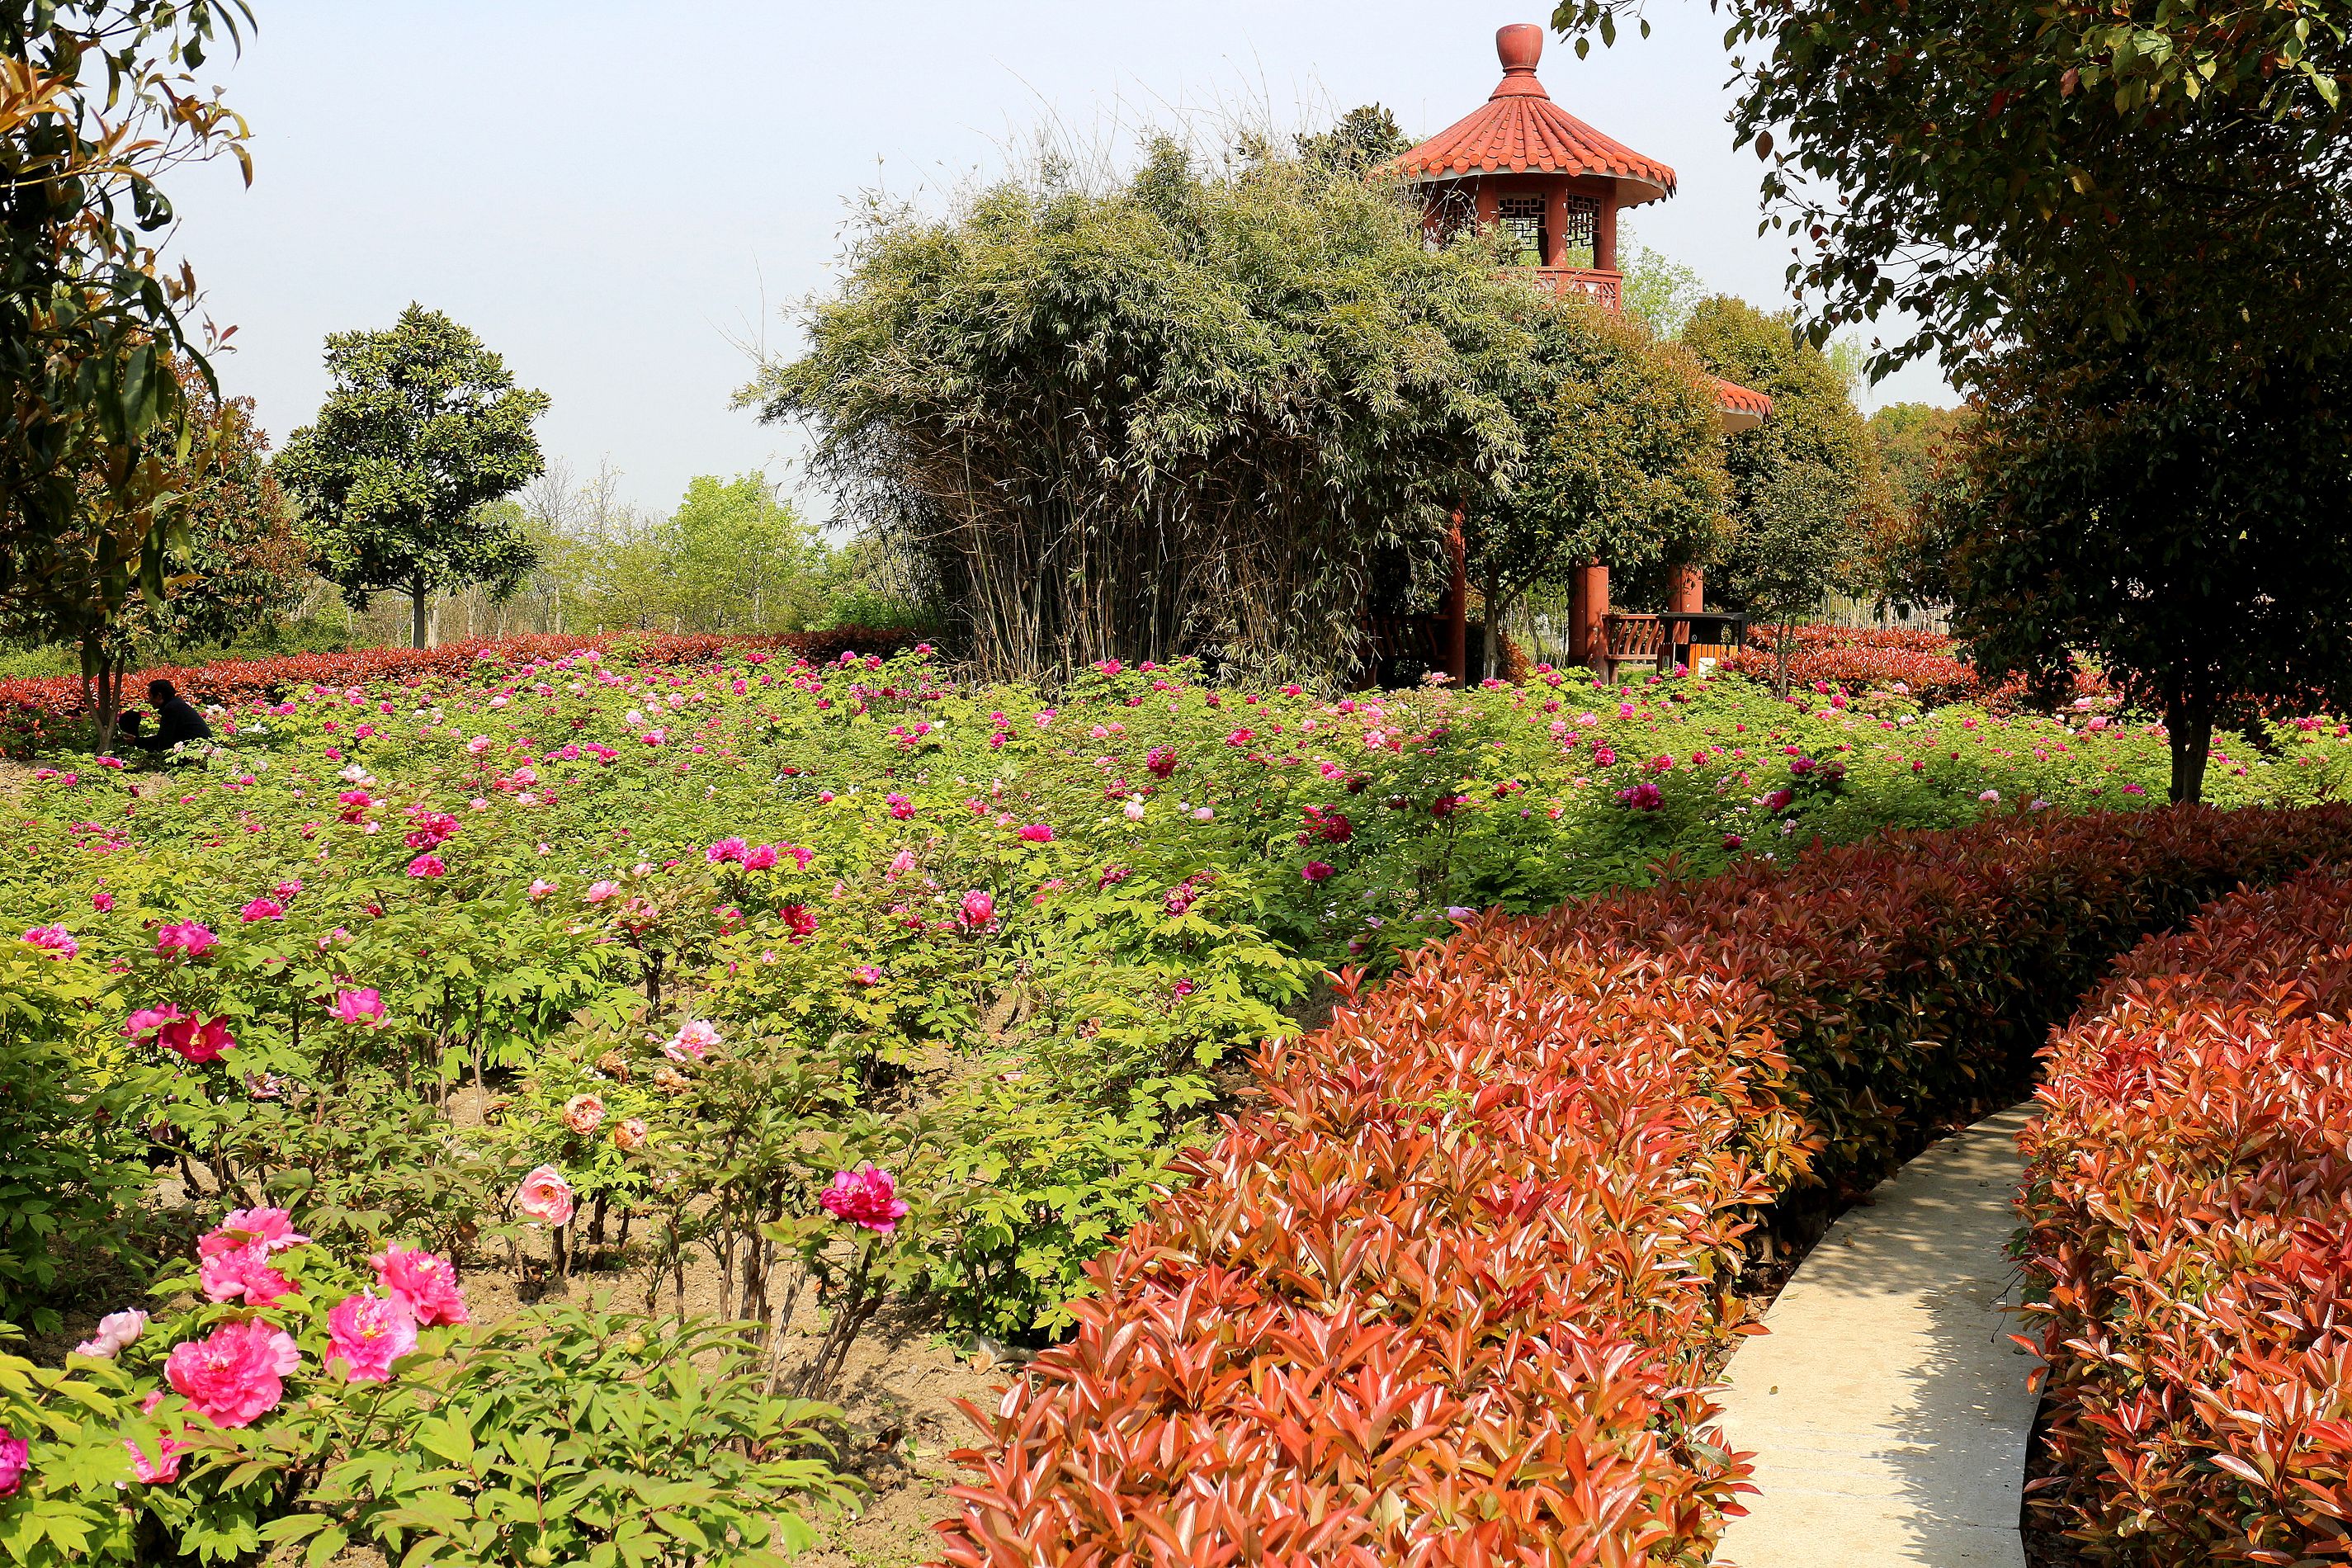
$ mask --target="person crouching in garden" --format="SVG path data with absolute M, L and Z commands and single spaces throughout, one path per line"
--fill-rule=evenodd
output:
M 163 752 L 185 741 L 211 739 L 213 732 L 201 712 L 179 695 L 171 681 L 160 679 L 149 682 L 147 698 L 157 717 L 157 731 L 152 736 L 142 735 L 142 718 L 135 713 L 125 715 L 122 728 L 131 742 L 151 752 Z

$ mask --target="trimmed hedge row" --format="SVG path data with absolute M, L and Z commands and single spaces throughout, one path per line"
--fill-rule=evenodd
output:
M 2049 1364 L 2050 1452 L 2060 1473 L 2036 1485 L 2036 1510 L 2101 1559 L 2131 1564 L 2336 1563 L 2352 1556 L 2352 878 L 2318 872 L 2287 886 L 2231 898 L 2179 935 L 2151 940 L 2129 955 L 2078 1022 L 2047 1047 L 2042 1113 L 2028 1131 L 2030 1268 L 2044 1283 L 2038 1348 Z
M 756 636 L 684 635 L 630 633 L 576 637 L 537 635 L 500 639 L 466 639 L 426 649 L 381 647 L 223 661 L 198 667 L 162 666 L 142 669 L 125 682 L 125 701 L 136 705 L 150 679 L 167 679 L 191 700 L 231 705 L 247 700 L 276 700 L 284 692 L 309 686 L 344 687 L 387 679 L 461 673 L 486 663 L 503 666 L 561 658 L 581 649 L 624 649 L 656 663 L 694 664 L 747 650 L 770 650 L 813 661 L 830 660 L 847 651 L 888 655 L 912 647 L 922 634 L 898 628 L 839 626 L 804 633 Z M 0 733 L 15 750 L 38 748 L 79 724 L 87 707 L 78 677 L 0 679 Z
M 2017 1092 L 2037 1044 L 2113 954 L 2246 878 L 2269 880 L 2352 853 L 2352 811 L 2189 812 L 2017 819 L 1816 852 L 1788 867 L 1755 861 L 1716 879 L 1604 897 L 1533 920 L 1475 920 L 1305 1039 L 1265 1047 L 1255 1063 L 1264 1101 L 1178 1167 L 1186 1181 L 1090 1271 L 1097 1294 L 1075 1305 L 1076 1338 L 1041 1355 L 980 1421 L 987 1443 L 958 1456 L 977 1475 L 942 1530 L 944 1560 L 958 1566 L 1270 1561 L 1306 1563 L 1703 1563 L 1749 1471 L 1714 1439 L 1706 1384 L 1750 1315 L 1736 1282 L 1785 1197 L 1828 1182 L 1861 1187 L 1944 1124 Z

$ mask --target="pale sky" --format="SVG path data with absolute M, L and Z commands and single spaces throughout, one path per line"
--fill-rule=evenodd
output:
M 1547 19 L 1541 7 L 1338 0 L 977 0 L 877 5 L 864 0 L 254 0 L 260 26 L 241 60 L 217 73 L 254 129 L 255 183 L 248 192 L 225 166 L 184 173 L 172 189 L 183 214 L 177 248 L 196 266 L 211 316 L 239 330 L 220 368 L 226 391 L 253 396 L 274 438 L 311 419 L 326 389 L 321 341 L 329 331 L 387 325 L 411 299 L 452 313 L 553 401 L 539 429 L 544 450 L 584 473 L 609 460 L 631 500 L 667 510 L 694 475 L 762 471 L 793 488 L 818 521 L 830 503 L 794 474 L 800 438 L 729 406 L 752 369 L 741 344 L 761 336 L 775 351 L 797 339 L 780 311 L 831 280 L 851 202 L 869 186 L 918 196 L 1003 166 L 1010 148 L 1047 119 L 1128 152 L 1146 127 L 1191 112 L 1267 111 L 1286 129 L 1378 100 L 1416 137 L 1433 133 L 1480 105 L 1499 78 L 1491 39 L 1502 23 Z M 1696 0 L 1661 0 L 1651 39 L 1625 37 L 1581 63 L 1554 37 L 1540 72 L 1556 102 L 1678 173 L 1680 195 L 1627 215 L 1640 240 L 1695 268 L 1711 287 L 1780 309 L 1787 242 L 1758 234 L 1757 159 L 1731 151 L 1721 21 Z M 1951 398 L 1933 367 L 1913 366 L 1871 394 L 1872 401 Z

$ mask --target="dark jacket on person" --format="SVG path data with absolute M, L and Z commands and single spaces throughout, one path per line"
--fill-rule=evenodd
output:
M 184 699 L 175 696 L 156 705 L 157 726 L 154 734 L 132 736 L 134 742 L 149 752 L 163 752 L 183 742 L 212 738 L 213 732 L 202 714 Z

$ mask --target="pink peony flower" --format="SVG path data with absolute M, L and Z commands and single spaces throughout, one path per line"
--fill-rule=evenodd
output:
M 709 846 L 706 851 L 706 860 L 712 864 L 733 863 L 745 863 L 747 857 L 746 842 L 739 837 L 730 837 L 715 842 Z
M 986 927 L 994 918 L 995 908 L 992 893 L 981 890 L 971 890 L 963 895 L 959 907 L 959 920 L 966 928 L 976 929 Z
M 566 1101 L 561 1118 L 572 1132 L 584 1136 L 593 1132 L 604 1119 L 605 1108 L 600 1097 L 593 1093 L 581 1093 L 572 1097 Z
M 71 959 L 79 955 L 79 943 L 62 924 L 32 927 L 24 931 L 21 940 L 26 944 L 58 959 Z
M 866 1163 L 855 1171 L 838 1171 L 821 1198 L 821 1207 L 836 1216 L 886 1236 L 895 1231 L 898 1221 L 908 1214 L 909 1206 L 896 1195 L 895 1180 L 888 1172 Z
M 1320 883 L 1335 874 L 1335 868 L 1329 864 L 1319 860 L 1310 860 L 1301 868 L 1302 879 L 1309 883 Z
M 740 858 L 747 869 L 761 870 L 771 868 L 776 865 L 779 858 L 775 847 L 768 844 L 747 847 Z
M 27 1440 L 16 1437 L 5 1426 L 0 1426 L 0 1501 L 16 1495 L 28 1468 L 29 1444 Z
M 856 965 L 852 971 L 852 975 L 860 984 L 872 985 L 880 984 L 884 978 L 882 971 L 876 965 L 869 963 Z
M 303 883 L 298 879 L 288 879 L 274 885 L 272 891 L 275 896 L 281 900 L 289 900 L 299 894 L 303 889 Z
M 381 1021 L 387 1014 L 379 991 L 373 988 L 339 989 L 332 1005 L 332 1014 L 337 1020 L 347 1025 L 371 1024 Z
M 121 1029 L 124 1036 L 139 1043 L 149 1043 L 164 1026 L 183 1016 L 175 1005 L 168 1005 L 162 1008 L 144 1008 L 131 1012 Z
M 404 1303 L 413 1318 L 421 1326 L 464 1324 L 469 1321 L 467 1308 L 457 1285 L 454 1268 L 445 1260 L 428 1251 L 393 1246 L 369 1260 L 377 1272 L 378 1282 L 392 1298 Z
M 407 867 L 406 873 L 409 877 L 418 879 L 433 879 L 442 877 L 446 872 L 446 864 L 436 856 L 429 852 L 416 856 Z
M 646 1124 L 640 1118 L 631 1117 L 624 1120 L 614 1125 L 612 1134 L 614 1144 L 624 1152 L 632 1152 L 644 1145 L 648 1134 Z
M 219 1427 L 241 1428 L 278 1405 L 284 1394 L 282 1379 L 299 1365 L 299 1352 L 291 1337 L 268 1321 L 254 1320 L 226 1322 L 202 1342 L 184 1342 L 173 1348 L 166 1361 L 165 1376 L 172 1388 L 188 1400 L 198 1415 Z
M 90 900 L 93 910 L 101 913 L 109 912 L 113 909 L 115 901 L 114 897 L 110 892 L 102 890 L 93 894 Z
M 74 1347 L 74 1353 L 100 1359 L 112 1359 L 140 1337 L 149 1321 L 149 1315 L 142 1310 L 131 1309 L 106 1315 L 101 1319 L 93 1336 Z
M 573 1214 L 574 1201 L 572 1190 L 560 1172 L 553 1165 L 542 1164 L 526 1175 L 517 1192 L 515 1201 L 517 1208 L 528 1216 L 559 1229 L 567 1223 Z
M 1055 832 L 1049 825 L 1034 824 L 1020 827 L 1018 837 L 1024 841 L 1041 844 L 1053 841 Z
M 177 1479 L 180 1458 L 192 1446 L 182 1440 L 188 1428 L 166 1428 L 158 1434 L 156 1457 L 151 1458 L 133 1439 L 124 1438 L 123 1445 L 130 1454 L 132 1470 L 137 1479 L 145 1484 L 168 1483 Z M 152 1415 L 165 1396 L 160 1389 L 148 1394 L 142 1405 L 142 1414 Z
M 530 885 L 528 892 L 531 901 L 540 901 L 556 889 L 557 884 L 544 879 L 534 879 Z
M 343 1363 L 345 1383 L 389 1382 L 393 1362 L 416 1350 L 417 1326 L 405 1302 L 399 1296 L 380 1297 L 364 1290 L 347 1297 L 329 1312 L 330 1345 L 329 1364 Z
M 282 1208 L 259 1207 L 231 1210 L 224 1218 L 220 1226 L 199 1240 L 199 1255 L 205 1256 L 257 1244 L 273 1255 L 310 1242 L 310 1237 L 293 1229 L 289 1212 Z
M 583 894 L 583 900 L 592 904 L 600 903 L 616 895 L 620 890 L 619 884 L 610 880 L 601 880 L 592 884 Z
M 257 897 L 242 907 L 240 915 L 243 921 L 249 923 L 283 919 L 285 908 L 272 898 Z
M 215 934 L 199 922 L 187 921 L 166 924 L 160 928 L 157 938 L 157 953 L 162 956 L 176 951 L 192 959 L 200 957 L 218 942 Z
M 721 1043 L 721 1037 L 715 1025 L 706 1020 L 691 1020 L 683 1026 L 663 1047 L 665 1055 L 677 1061 L 701 1061 L 713 1047 Z

